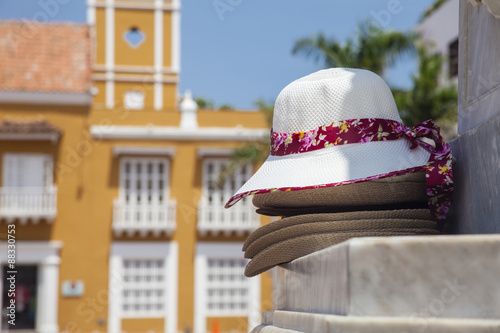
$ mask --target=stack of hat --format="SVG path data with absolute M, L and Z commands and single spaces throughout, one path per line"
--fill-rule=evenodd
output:
M 245 258 L 251 258 L 244 275 L 253 276 L 271 268 L 354 237 L 421 235 L 437 234 L 451 202 L 450 198 L 452 189 L 451 154 L 448 145 L 442 140 L 437 127 L 430 121 L 408 128 L 402 123 L 390 89 L 380 77 L 366 70 L 335 68 L 314 73 L 291 83 L 280 93 L 275 105 L 270 156 L 258 171 L 229 201 L 226 207 L 230 207 L 243 197 L 254 194 L 253 202 L 259 214 L 284 217 L 258 229 L 249 236 L 244 244 Z

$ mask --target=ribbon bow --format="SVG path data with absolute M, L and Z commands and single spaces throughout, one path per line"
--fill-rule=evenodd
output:
M 425 166 L 426 172 L 427 193 L 429 202 L 429 208 L 440 224 L 440 228 L 443 228 L 445 216 L 448 212 L 451 205 L 453 187 L 452 160 L 451 149 L 441 136 L 439 127 L 430 120 L 414 125 L 414 127 L 407 130 L 405 134 L 411 142 L 411 149 L 422 146 L 431 152 L 427 165 Z M 424 137 L 434 142 L 434 146 L 422 140 Z
M 429 149 L 441 151 L 446 143 L 445 143 L 440 133 L 440 128 L 434 123 L 430 120 L 427 121 L 420 123 L 409 129 L 405 133 L 409 138 L 412 144 L 410 149 L 413 149 L 420 145 L 425 146 Z M 435 142 L 435 146 L 432 146 L 427 143 L 423 141 L 417 140 L 420 138 L 427 138 Z

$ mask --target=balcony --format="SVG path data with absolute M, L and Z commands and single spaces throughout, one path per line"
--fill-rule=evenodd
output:
M 0 218 L 11 222 L 18 219 L 21 223 L 25 223 L 30 220 L 37 224 L 42 218 L 49 222 L 53 221 L 57 214 L 57 186 L 49 186 L 45 187 L 0 187 Z
M 238 205 L 233 206 L 229 209 L 225 209 L 222 205 L 218 204 L 216 205 L 204 200 L 200 200 L 198 208 L 198 232 L 203 236 L 209 233 L 215 235 L 222 233 L 228 237 L 233 231 L 238 235 L 253 231 L 260 226 L 260 220 L 258 215 L 255 211 L 255 207 L 252 205 L 246 205 L 242 202 Z
M 176 200 L 170 200 L 165 203 L 158 203 L 156 204 L 150 203 L 142 205 L 127 203 L 118 199 L 114 201 L 113 218 L 113 231 L 119 236 L 125 233 L 130 236 L 137 232 L 142 236 L 144 236 L 151 232 L 154 236 L 159 236 L 162 232 L 170 236 L 176 227 Z

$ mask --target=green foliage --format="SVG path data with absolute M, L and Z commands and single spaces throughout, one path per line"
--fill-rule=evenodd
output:
M 426 10 L 422 16 L 419 22 L 421 22 L 428 17 L 438 9 L 445 3 L 449 0 L 435 0 L 433 4 L 427 9 Z
M 448 85 L 444 86 L 439 84 L 439 77 L 442 71 L 442 66 L 444 59 L 438 54 L 431 54 L 424 45 L 418 46 L 418 56 L 419 60 L 418 73 L 412 77 L 413 88 L 407 91 L 397 90 L 393 90 L 394 97 L 402 118 L 407 125 L 412 125 L 430 119 L 436 120 L 445 116 L 451 119 L 456 118 L 457 102 L 458 95 L 456 86 L 452 85 Z
M 259 140 L 246 142 L 239 146 L 235 151 L 231 158 L 229 163 L 219 175 L 216 182 L 219 187 L 223 186 L 227 178 L 231 175 L 241 166 L 245 164 L 258 165 L 264 162 L 267 158 L 269 154 L 270 144 L 270 137 L 267 135 Z M 272 120 L 274 108 L 274 104 L 269 104 L 262 100 L 257 100 L 255 104 L 263 114 L 270 128 L 272 125 Z
M 414 43 L 418 37 L 414 32 L 406 33 L 381 29 L 368 20 L 358 24 L 358 30 L 354 37 L 350 37 L 343 45 L 339 44 L 334 38 L 328 38 L 322 33 L 308 38 L 304 38 L 297 40 L 292 51 L 293 55 L 300 53 L 313 58 L 316 62 L 323 60 L 325 67 L 334 67 L 361 68 L 369 70 L 381 75 L 386 67 L 392 65 L 401 55 L 409 55 L 414 53 Z
M 226 104 L 222 104 L 219 108 L 219 110 L 233 110 L 235 109 L 232 105 Z
M 265 102 L 265 101 L 260 99 L 256 101 L 255 100 L 255 104 L 258 109 L 264 114 L 266 122 L 267 123 L 269 128 L 273 127 L 272 126 L 272 124 L 274 109 L 274 104 Z
M 195 100 L 199 108 L 204 109 L 213 109 L 214 107 L 214 102 L 211 100 L 200 97 L 197 97 Z

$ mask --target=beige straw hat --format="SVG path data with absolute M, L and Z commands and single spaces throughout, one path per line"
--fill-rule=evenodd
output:
M 336 145 L 327 145 L 320 149 L 299 153 L 286 153 L 279 155 L 272 153 L 256 173 L 243 185 L 227 203 L 225 207 L 229 207 L 245 196 L 277 190 L 281 191 L 288 190 L 297 191 L 319 186 L 336 186 L 345 182 L 366 180 L 372 177 L 382 178 L 426 165 L 431 152 L 418 145 L 412 148 L 412 143 L 406 138 L 402 137 L 394 140 L 384 140 Z M 280 140 L 295 134 L 308 133 L 327 125 L 355 119 L 382 119 L 400 124 L 401 120 L 390 89 L 381 77 L 369 71 L 358 69 L 332 68 L 314 73 L 294 81 L 282 90 L 275 103 L 273 122 L 273 133 L 278 133 Z

